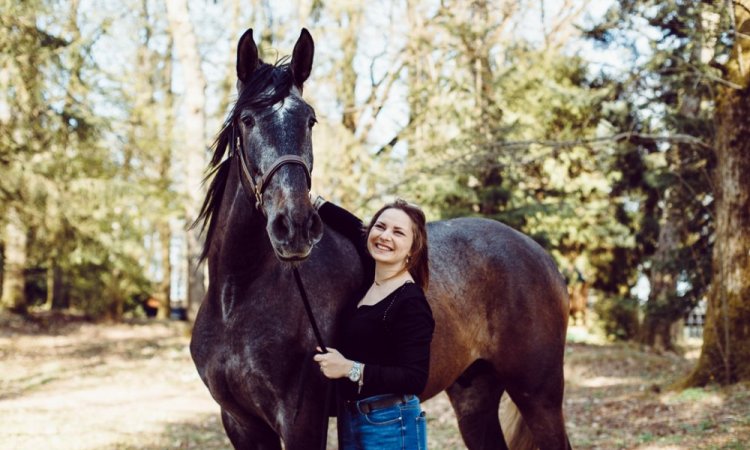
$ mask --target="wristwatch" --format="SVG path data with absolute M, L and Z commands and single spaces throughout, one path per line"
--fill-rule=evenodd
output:
M 362 373 L 362 364 L 359 362 L 355 361 L 349 372 L 348 377 L 351 381 L 357 383 L 355 382 L 361 381 L 360 380 Z

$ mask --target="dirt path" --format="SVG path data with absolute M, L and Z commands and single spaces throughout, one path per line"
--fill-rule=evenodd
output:
M 198 378 L 189 356 L 187 330 L 180 322 L 146 322 L 135 324 L 98 325 L 76 322 L 53 326 L 33 325 L 9 316 L 0 317 L 0 449 L 231 449 L 218 419 L 218 408 Z M 750 387 L 743 385 L 728 389 L 689 390 L 679 394 L 663 391 L 670 381 L 687 372 L 692 363 L 683 358 L 645 353 L 631 347 L 571 344 L 566 355 L 567 388 L 565 406 L 571 440 L 575 449 L 745 449 L 750 441 Z M 429 419 L 430 447 L 434 449 L 464 449 L 447 398 L 442 395 L 425 403 Z
M 0 358 L 3 362 L 0 385 L 0 449 L 19 449 L 206 448 L 229 448 L 228 442 L 221 431 L 217 413 L 218 409 L 199 379 L 190 359 L 184 327 L 180 322 L 142 325 L 111 325 L 71 324 L 56 330 L 54 335 L 43 332 L 4 328 L 0 334 Z

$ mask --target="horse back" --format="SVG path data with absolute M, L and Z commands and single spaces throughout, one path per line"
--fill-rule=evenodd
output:
M 429 223 L 428 228 L 430 266 L 430 286 L 427 293 L 436 323 L 431 354 L 431 375 L 425 397 L 433 395 L 448 386 L 474 362 L 479 359 L 489 361 L 500 376 L 522 376 L 534 370 L 556 370 L 561 364 L 568 318 L 568 298 L 565 283 L 550 255 L 531 238 L 497 221 L 477 218 L 462 218 Z

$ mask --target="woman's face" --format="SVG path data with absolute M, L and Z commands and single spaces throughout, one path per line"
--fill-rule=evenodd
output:
M 401 264 L 405 265 L 405 260 L 410 254 L 414 238 L 413 227 L 413 223 L 407 214 L 402 210 L 395 208 L 389 208 L 382 212 L 373 226 L 368 236 L 367 243 L 368 251 L 376 262 L 388 264 Z

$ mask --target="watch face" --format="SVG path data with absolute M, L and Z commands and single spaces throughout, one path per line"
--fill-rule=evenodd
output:
M 355 364 L 350 370 L 349 375 L 349 379 L 353 382 L 355 382 L 359 380 L 360 374 L 360 366 L 359 364 Z

